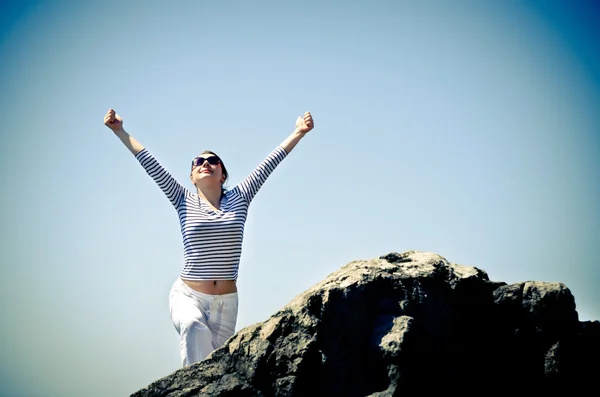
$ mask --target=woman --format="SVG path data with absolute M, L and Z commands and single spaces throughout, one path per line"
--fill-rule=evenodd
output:
M 181 359 L 184 367 L 202 360 L 234 334 L 237 319 L 238 301 L 236 282 L 238 275 L 244 229 L 249 204 L 273 170 L 314 126 L 312 115 L 308 112 L 297 118 L 295 131 L 270 153 L 249 176 L 228 192 L 222 187 L 228 175 L 222 160 L 214 152 L 206 151 L 192 160 L 190 178 L 195 188 L 194 194 L 178 183 L 139 142 L 124 130 L 122 118 L 110 108 L 103 121 L 133 154 L 174 206 L 179 216 L 184 249 L 184 264 L 179 276 L 172 286 L 169 297 L 169 305 L 172 322 L 180 336 Z

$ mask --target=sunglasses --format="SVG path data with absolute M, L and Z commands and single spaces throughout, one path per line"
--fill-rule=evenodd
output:
M 221 162 L 219 158 L 215 156 L 206 157 L 199 156 L 194 159 L 192 163 L 192 167 L 199 166 L 203 165 L 205 161 L 212 165 L 217 165 Z

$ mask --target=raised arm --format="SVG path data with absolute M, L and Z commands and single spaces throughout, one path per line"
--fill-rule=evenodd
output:
M 114 133 L 123 143 L 130 151 L 134 156 L 144 149 L 143 145 L 137 141 L 134 137 L 130 136 L 123 128 L 123 121 L 121 117 L 111 108 L 107 113 L 104 118 L 104 124 L 114 132 Z
M 313 129 L 314 123 L 310 113 L 306 112 L 302 117 L 298 117 L 296 123 L 296 127 L 293 133 L 287 138 L 276 148 L 254 169 L 252 173 L 248 176 L 234 188 L 247 202 L 251 202 L 258 191 L 277 166 L 293 149 L 306 133 Z
M 305 135 L 307 133 L 314 128 L 314 122 L 312 116 L 310 112 L 306 112 L 302 117 L 298 117 L 296 121 L 296 127 L 293 133 L 279 145 L 289 154 L 297 144 Z
M 109 109 L 104 119 L 105 125 L 112 130 L 115 134 L 136 158 L 149 175 L 157 184 L 172 204 L 177 209 L 187 190 L 180 184 L 167 172 L 144 146 L 126 132 L 123 128 L 123 120 L 113 109 Z

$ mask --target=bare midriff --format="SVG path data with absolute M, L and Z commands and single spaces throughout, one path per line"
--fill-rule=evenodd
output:
M 184 283 L 194 290 L 203 293 L 213 295 L 219 295 L 237 292 L 237 288 L 235 280 L 205 280 L 199 281 L 182 279 Z

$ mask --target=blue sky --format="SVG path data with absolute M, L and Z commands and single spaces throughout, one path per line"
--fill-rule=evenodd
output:
M 16 396 L 126 396 L 180 367 L 177 333 L 169 320 L 167 294 L 182 265 L 182 247 L 176 213 L 159 189 L 101 120 L 111 106 L 124 118 L 125 128 L 146 146 L 181 183 L 188 184 L 189 160 L 206 148 L 221 155 L 230 173 L 230 188 L 246 176 L 269 152 L 292 132 L 296 117 L 311 110 L 316 126 L 266 182 L 250 207 L 239 278 L 240 310 L 237 330 L 266 319 L 300 293 L 350 261 L 414 249 L 438 253 L 450 261 L 487 270 L 491 279 L 510 283 L 530 280 L 566 283 L 574 295 L 581 320 L 600 319 L 599 272 L 596 255 L 600 240 L 600 55 L 600 6 L 594 1 L 304 1 L 195 1 L 169 2 L 4 1 L 0 7 L 0 120 L 0 173 L 4 189 L 0 208 L 2 320 L 0 394 Z

